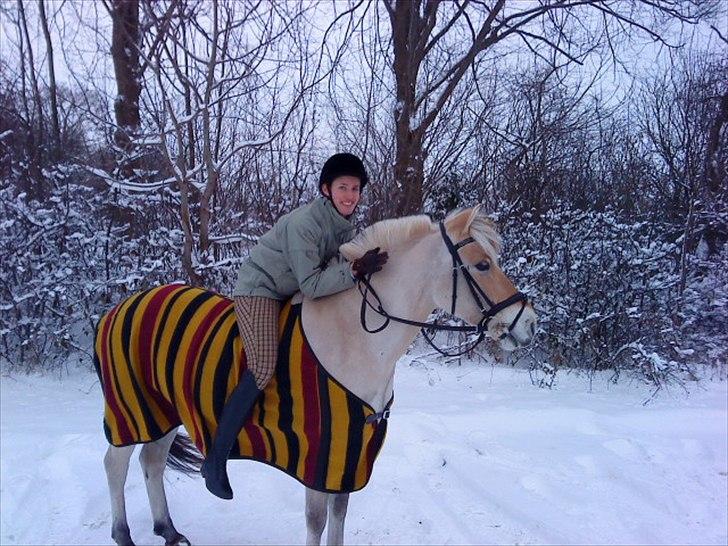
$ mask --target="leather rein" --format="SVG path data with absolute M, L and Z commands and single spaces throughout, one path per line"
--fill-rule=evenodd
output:
M 371 275 L 359 281 L 357 285 L 362 297 L 362 304 L 360 312 L 360 321 L 365 331 L 369 333 L 377 333 L 385 329 L 391 321 L 421 328 L 423 336 L 426 340 L 436 351 L 444 356 L 451 357 L 461 356 L 473 350 L 485 338 L 488 324 L 495 315 L 504 309 L 516 303 L 521 302 L 521 308 L 508 328 L 508 332 L 501 335 L 501 339 L 508 337 L 521 317 L 527 303 L 527 296 L 519 291 L 499 303 L 493 303 L 473 278 L 459 254 L 459 249 L 475 241 L 471 236 L 455 244 L 447 234 L 443 222 L 439 222 L 439 226 L 442 237 L 453 261 L 452 272 L 452 293 L 450 314 L 454 316 L 457 300 L 457 286 L 460 272 L 463 276 L 472 296 L 481 312 L 482 317 L 477 326 L 440 325 L 433 323 L 416 321 L 393 315 L 389 313 L 384 309 L 380 298 L 370 283 Z M 465 350 L 458 353 L 448 353 L 437 347 L 427 333 L 427 330 L 465 332 L 478 334 L 476 341 Z M 383 325 L 374 329 L 368 328 L 366 319 L 367 307 L 386 319 Z M 377 303 L 372 304 L 369 300 L 370 293 Z

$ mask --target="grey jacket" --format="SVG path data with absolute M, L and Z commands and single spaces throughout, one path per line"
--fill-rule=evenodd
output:
M 237 281 L 233 295 L 262 296 L 279 300 L 286 300 L 299 290 L 309 298 L 317 298 L 345 290 L 354 286 L 349 263 L 337 254 L 339 246 L 353 238 L 355 233 L 354 226 L 337 211 L 328 199 L 320 197 L 308 204 L 304 205 L 281 217 L 271 229 L 261 237 L 250 253 L 249 257 L 239 269 Z

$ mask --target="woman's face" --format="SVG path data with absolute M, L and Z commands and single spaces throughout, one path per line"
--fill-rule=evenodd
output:
M 325 195 L 330 197 L 335 207 L 342 216 L 348 217 L 353 213 L 360 199 L 360 178 L 346 175 L 337 177 L 330 185 L 330 193 L 328 186 L 323 185 L 322 190 Z

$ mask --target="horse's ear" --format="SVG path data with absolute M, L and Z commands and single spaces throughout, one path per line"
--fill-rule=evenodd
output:
M 453 233 L 465 236 L 469 231 L 470 226 L 480 211 L 482 205 L 479 204 L 471 208 L 462 210 L 446 222 L 446 227 Z

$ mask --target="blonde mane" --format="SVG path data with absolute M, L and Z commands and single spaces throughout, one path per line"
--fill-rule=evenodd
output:
M 415 215 L 401 218 L 382 220 L 365 229 L 349 242 L 341 245 L 340 250 L 343 256 L 349 260 L 355 259 L 363 255 L 367 250 L 377 247 L 389 251 L 413 239 L 422 237 L 434 229 L 434 225 L 427 215 Z
M 427 215 L 416 215 L 395 219 L 382 220 L 365 229 L 349 242 L 341 245 L 340 251 L 345 258 L 352 260 L 361 256 L 368 250 L 379 246 L 383 250 L 390 251 L 404 244 L 424 236 L 436 230 L 436 225 Z M 460 215 L 472 216 L 468 229 L 469 234 L 459 234 L 463 237 L 471 236 L 496 263 L 499 256 L 502 241 L 494 222 L 478 209 L 461 209 L 451 212 L 444 220 L 446 226 L 455 221 L 454 219 Z M 459 236 L 451 231 L 451 237 Z
M 468 229 L 469 234 L 483 249 L 489 256 L 493 260 L 497 263 L 502 245 L 502 239 L 496 228 L 495 222 L 477 207 Z M 449 213 L 445 220 L 445 224 L 460 214 L 464 213 L 463 208 Z

